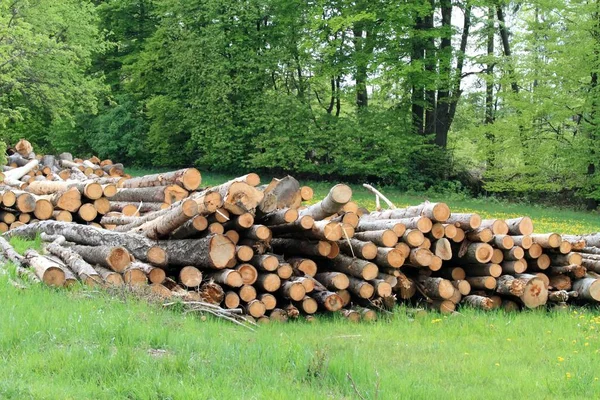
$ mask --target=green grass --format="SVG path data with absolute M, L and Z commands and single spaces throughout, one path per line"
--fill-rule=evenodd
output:
M 289 399 L 358 398 L 347 376 L 352 377 L 364 398 L 372 399 L 379 380 L 379 399 L 484 398 L 597 398 L 600 393 L 600 343 L 597 332 L 600 327 L 600 317 L 597 311 L 552 312 L 538 311 L 506 315 L 500 312 L 485 314 L 467 310 L 456 316 L 444 317 L 434 314 L 414 318 L 404 309 L 375 323 L 354 324 L 335 318 L 322 318 L 315 324 L 299 322 L 261 326 L 254 333 L 230 323 L 162 310 L 157 306 L 128 298 L 114 299 L 102 293 L 58 290 L 37 286 L 22 290 L 12 287 L 3 277 L 0 281 L 0 358 L 0 398 L 19 399 L 209 399 Z
M 500 312 L 481 313 L 469 309 L 448 317 L 432 313 L 417 317 L 403 307 L 374 323 L 353 324 L 334 316 L 322 316 L 313 324 L 298 321 L 260 326 L 255 333 L 226 322 L 173 311 L 123 295 L 115 296 L 79 287 L 72 290 L 56 290 L 38 285 L 22 290 L 8 283 L 9 278 L 0 276 L 0 399 L 358 399 L 357 389 L 365 399 L 411 399 L 599 398 L 600 392 L 600 313 L 597 308 L 552 312 L 537 310 L 511 314 Z M 580 233 L 600 230 L 596 215 L 578 212 L 474 200 L 447 200 L 453 210 L 478 212 L 485 216 L 532 215 L 538 230 Z M 425 198 L 383 189 L 397 206 L 416 204 Z M 370 208 L 374 207 L 373 196 L 355 186 L 355 199 Z M 322 197 L 332 184 L 310 182 L 318 197 Z M 13 239 L 13 243 L 19 252 L 40 243 Z M 229 177 L 204 174 L 204 184 L 217 184 Z M 355 390 L 347 376 L 353 377 Z

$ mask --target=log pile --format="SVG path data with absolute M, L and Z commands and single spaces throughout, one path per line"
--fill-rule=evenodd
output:
M 445 203 L 428 203 L 397 209 L 389 202 L 389 210 L 369 212 L 352 201 L 352 190 L 345 184 L 334 185 L 322 201 L 312 201 L 313 191 L 290 176 L 261 185 L 257 174 L 249 174 L 213 187 L 201 187 L 201 173 L 193 168 L 134 178 L 127 177 L 119 165 L 97 159 L 79 160 L 64 154 L 58 157 L 43 157 L 41 162 L 11 156 L 2 191 L 2 212 L 15 218 L 10 224 L 4 220 L 5 237 L 33 237 L 40 232 L 46 244 L 44 255 L 30 249 L 23 257 L 16 255 L 6 240 L 0 240 L 2 250 L 25 273 L 28 266 L 43 283 L 65 287 L 79 281 L 87 285 L 136 287 L 161 298 L 215 304 L 227 309 L 237 309 L 261 322 L 311 316 L 319 311 L 336 312 L 350 320 L 373 320 L 377 315 L 372 309 L 388 309 L 398 302 L 421 304 L 444 313 L 453 312 L 460 305 L 486 310 L 501 308 L 508 311 L 546 306 L 563 307 L 568 303 L 594 303 L 600 301 L 600 234 L 576 236 L 534 232 L 531 218 L 483 219 L 477 214 L 453 213 Z M 40 201 L 48 208 L 41 219 L 35 209 Z M 22 215 L 31 214 L 30 220 L 15 223 Z

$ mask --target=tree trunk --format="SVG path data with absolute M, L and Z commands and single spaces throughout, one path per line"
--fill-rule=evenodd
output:
M 23 261 L 26 265 L 30 266 L 34 271 L 37 277 L 48 286 L 53 286 L 60 287 L 65 285 L 65 273 L 60 265 L 39 254 L 34 249 L 30 249 L 26 251 Z
M 197 190 L 201 183 L 201 174 L 196 168 L 188 168 L 175 171 L 127 179 L 122 183 L 122 188 L 140 188 L 161 186 L 178 185 L 189 191 Z

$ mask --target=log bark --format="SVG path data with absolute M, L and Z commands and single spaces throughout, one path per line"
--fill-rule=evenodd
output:
M 493 290 L 496 288 L 497 282 L 495 278 L 491 276 L 480 276 L 478 277 L 467 277 L 466 279 L 469 283 L 473 289 L 482 290 Z
M 509 219 L 505 221 L 508 226 L 510 235 L 528 235 L 532 234 L 534 229 L 533 224 L 531 218 L 525 216 L 519 218 Z
M 329 290 L 334 291 L 347 289 L 349 285 L 349 279 L 347 275 L 343 273 L 337 272 L 324 272 L 315 274 L 315 279 Z
M 600 280 L 595 278 L 586 278 L 573 281 L 573 291 L 578 292 L 578 298 L 583 299 L 590 301 L 596 302 L 600 302 Z
M 497 284 L 496 289 L 496 293 L 503 295 L 507 295 L 519 297 L 523 295 L 525 288 L 525 284 L 522 280 L 516 279 L 510 275 L 501 275 L 496 281 Z
M 350 201 L 352 196 L 352 191 L 348 185 L 339 184 L 334 186 L 323 200 L 300 211 L 299 215 L 301 217 L 305 215 L 309 215 L 316 221 L 322 220 L 336 213 L 342 209 L 344 205 Z
M 114 271 L 122 274 L 131 263 L 131 256 L 127 249 L 121 246 L 95 246 L 73 245 L 69 249 L 78 254 L 87 262 L 93 265 L 100 265 L 109 268 Z
M 168 240 L 158 242 L 158 246 L 166 252 L 166 256 L 169 265 L 178 266 L 185 266 L 189 265 L 215 269 L 221 269 L 226 267 L 231 260 L 235 258 L 235 246 L 226 236 L 217 234 L 200 239 Z
M 473 214 L 462 213 L 464 214 L 458 213 L 452 213 L 446 222 L 450 224 L 454 224 L 455 226 L 465 230 L 474 230 L 478 229 L 481 225 L 482 220 L 479 214 L 471 213 Z
M 473 308 L 479 309 L 487 311 L 494 309 L 494 304 L 492 300 L 488 297 L 481 296 L 475 295 L 469 295 L 462 298 L 462 303 Z
M 357 257 L 367 260 L 373 260 L 377 255 L 378 248 L 374 243 L 362 241 L 352 238 L 348 240 L 342 240 L 337 243 L 341 251 L 350 256 Z
M 299 213 L 297 209 L 287 208 L 282 209 L 271 212 L 260 218 L 260 222 L 266 226 L 271 227 L 269 226 L 278 225 L 292 223 L 296 221 L 299 217 Z
M 168 186 L 151 187 L 141 188 L 120 188 L 117 192 L 111 199 L 111 201 L 126 202 L 145 202 L 164 203 L 171 204 L 186 198 L 189 194 L 186 190 L 176 185 L 170 185 Z
M 354 238 L 362 241 L 371 242 L 378 246 L 385 247 L 394 247 L 398 241 L 398 238 L 395 233 L 391 230 L 382 230 L 378 231 L 372 231 L 358 232 L 354 234 Z
M 561 236 L 555 233 L 549 233 L 545 234 L 534 234 L 530 235 L 534 243 L 539 245 L 543 248 L 559 248 L 562 241 Z
M 81 281 L 90 286 L 101 285 L 103 281 L 102 277 L 97 273 L 93 266 L 88 263 L 76 252 L 71 249 L 62 246 L 65 241 L 64 237 L 60 237 L 60 239 L 48 244 L 46 247 L 48 251 L 63 260 L 78 277 Z
M 123 182 L 122 187 L 125 188 L 139 188 L 163 186 L 178 185 L 189 191 L 193 191 L 197 190 L 201 183 L 201 174 L 196 168 L 188 168 L 175 171 L 143 176 L 129 179 Z
M 281 179 L 274 178 L 264 189 L 263 192 L 264 196 L 258 207 L 259 210 L 263 213 L 269 213 L 278 209 L 289 208 L 298 208 L 302 201 L 299 182 L 291 176 L 287 176 Z
M 567 275 L 574 279 L 582 278 L 586 276 L 586 269 L 585 265 L 572 264 L 574 265 L 562 266 L 555 266 L 548 268 L 547 272 L 551 275 Z
M 378 267 L 374 263 L 364 260 L 345 256 L 341 254 L 331 260 L 331 267 L 335 270 L 359 278 L 366 280 L 375 279 L 378 273 Z
M 419 205 L 405 208 L 406 209 L 397 209 L 371 213 L 366 219 L 394 219 L 409 218 L 421 216 L 424 216 L 436 222 L 446 222 L 450 216 L 450 208 L 444 203 L 432 203 L 426 202 Z
M 503 269 L 500 265 L 492 263 L 488 263 L 484 264 L 477 264 L 465 265 L 464 269 L 467 275 L 471 277 L 480 276 L 491 276 L 495 278 L 499 277 L 502 273 Z
M 270 242 L 274 252 L 278 254 L 284 254 L 287 256 L 316 256 L 327 257 L 331 251 L 331 244 L 325 241 L 319 241 L 315 242 L 293 239 L 274 239 Z
M 349 278 L 349 284 L 348 289 L 351 293 L 360 298 L 367 299 L 371 298 L 375 292 L 375 288 L 367 281 L 350 276 Z
M 507 235 L 509 232 L 509 228 L 507 224 L 504 220 L 496 219 L 487 219 L 481 221 L 481 225 L 480 228 L 487 228 L 491 230 L 494 235 Z
M 393 268 L 399 268 L 405 263 L 405 258 L 400 251 L 393 248 L 384 248 L 380 247 L 382 248 L 377 248 L 377 253 L 375 259 L 375 263 L 380 266 L 388 267 Z
M 226 285 L 232 287 L 241 287 L 244 283 L 241 275 L 238 271 L 231 269 L 224 269 L 214 272 L 207 272 L 206 274 L 207 278 L 211 279 L 217 283 Z
M 451 298 L 454 293 L 455 289 L 450 281 L 442 278 L 426 278 L 420 281 L 422 287 L 423 293 L 430 298 L 435 299 L 439 299 L 446 300 Z
M 287 260 L 295 271 L 301 274 L 305 275 L 309 277 L 314 277 L 317 272 L 317 265 L 313 260 L 305 258 L 292 257 L 287 259 Z
M 37 277 L 48 286 L 60 287 L 65 285 L 65 273 L 59 264 L 50 260 L 47 258 L 42 256 L 33 249 L 30 249 L 25 252 L 25 256 L 23 260 L 23 263 L 31 267 L 34 271 Z
M 134 229 L 132 233 L 137 233 L 154 240 L 161 238 L 166 236 L 198 214 L 198 207 L 195 201 L 190 199 L 186 199 L 179 204 L 178 206 L 173 208 L 168 212 L 157 218 L 147 222 Z
M 282 283 L 282 284 L 279 290 L 280 295 L 284 298 L 295 301 L 299 301 L 303 299 L 306 294 L 306 290 L 304 286 L 301 282 L 296 282 L 286 281 Z

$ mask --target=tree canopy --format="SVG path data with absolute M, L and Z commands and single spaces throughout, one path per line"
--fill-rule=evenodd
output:
M 597 136 L 598 77 L 600 46 L 600 2 L 580 1 L 431 0 L 245 0 L 0 0 L 0 129 L 8 143 L 23 135 L 44 149 L 77 151 L 146 166 L 195 166 L 220 171 L 268 170 L 317 176 L 375 180 L 417 190 L 461 186 L 492 193 L 542 197 L 554 193 L 569 193 L 595 207 L 600 195 L 600 153 L 595 149 Z

